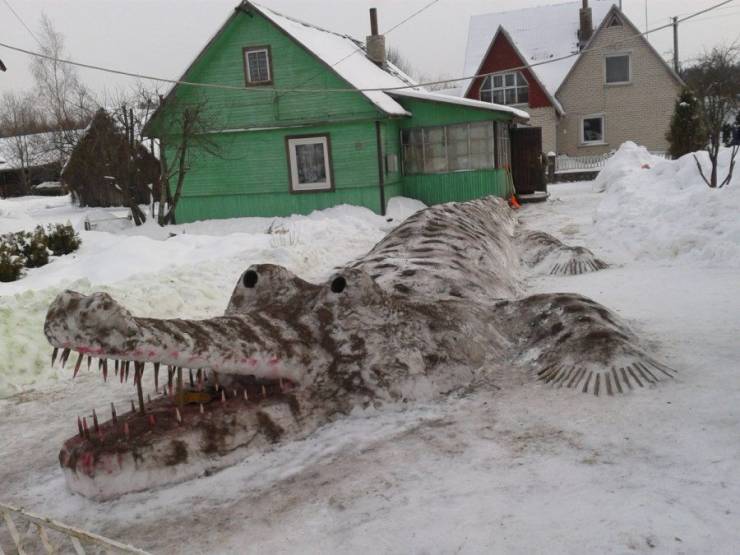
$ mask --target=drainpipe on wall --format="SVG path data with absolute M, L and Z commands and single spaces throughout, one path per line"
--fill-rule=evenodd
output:
M 377 154 L 378 166 L 378 179 L 380 199 L 380 212 L 384 217 L 386 213 L 386 204 L 384 187 L 385 183 L 384 178 L 385 171 L 384 164 L 382 137 L 381 123 L 378 119 L 375 123 L 376 131 Z

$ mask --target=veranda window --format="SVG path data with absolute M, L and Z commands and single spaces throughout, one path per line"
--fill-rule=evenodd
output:
M 508 105 L 521 104 L 528 104 L 528 83 L 522 73 L 517 71 L 487 76 L 482 83 L 480 93 L 480 98 L 482 101 Z
M 495 167 L 495 142 L 494 121 L 409 129 L 402 132 L 403 159 L 403 169 L 405 174 L 428 174 L 481 169 L 491 169 Z
M 500 123 L 496 125 L 496 146 L 498 157 L 498 167 L 506 169 L 511 169 L 511 145 L 509 131 L 509 124 Z
M 330 154 L 330 140 L 328 135 L 288 137 L 287 142 L 290 176 L 291 192 L 299 192 L 329 190 L 333 189 Z

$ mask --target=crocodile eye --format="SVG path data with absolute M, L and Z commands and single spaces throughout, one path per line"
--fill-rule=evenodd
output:
M 345 278 L 341 276 L 337 276 L 331 283 L 331 291 L 335 293 L 341 293 L 346 287 L 347 283 Z
M 243 277 L 243 283 L 245 287 L 250 288 L 254 288 L 254 287 L 258 281 L 258 275 L 256 271 L 252 270 L 248 270 Z

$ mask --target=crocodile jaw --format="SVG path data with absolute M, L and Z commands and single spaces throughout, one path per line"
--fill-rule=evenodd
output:
M 57 296 L 48 311 L 44 329 L 48 341 L 55 348 L 79 353 L 78 357 L 90 356 L 105 359 L 159 364 L 182 368 L 205 368 L 219 372 L 274 380 L 285 379 L 297 384 L 306 384 L 309 371 L 326 366 L 329 357 L 316 345 L 307 345 L 305 349 L 296 348 L 299 332 L 286 328 L 277 333 L 271 332 L 280 323 L 268 321 L 264 316 L 251 317 L 242 313 L 202 320 L 136 318 L 104 292 L 87 296 L 71 291 L 65 291 Z

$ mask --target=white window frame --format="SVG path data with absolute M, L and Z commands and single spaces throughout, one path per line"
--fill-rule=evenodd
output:
M 629 50 L 624 52 L 616 52 L 605 55 L 603 59 L 603 78 L 605 86 L 615 86 L 631 84 L 632 82 L 632 54 Z M 628 58 L 628 81 L 610 82 L 607 81 L 607 60 L 610 58 L 626 57 Z
M 243 52 L 245 61 L 246 75 L 246 80 L 249 85 L 259 85 L 272 83 L 271 63 L 270 54 L 270 48 L 266 47 L 257 47 L 255 48 L 245 48 Z M 267 76 L 267 80 L 254 81 L 251 79 L 250 54 L 255 54 L 264 52 L 266 58 Z
M 504 94 L 504 101 L 501 105 L 514 106 L 528 106 L 529 102 L 530 84 L 525 75 L 521 71 L 515 70 L 517 71 L 510 71 L 498 72 L 484 78 L 479 91 L 479 100 L 482 100 L 483 89 L 486 80 L 490 79 L 491 88 L 485 90 L 490 90 L 491 94 L 491 103 L 495 103 L 493 99 L 494 94 L 492 93 L 496 90 L 502 90 Z M 517 75 L 520 75 L 526 84 L 527 88 L 527 102 L 519 102 L 518 93 L 518 89 L 522 86 L 517 84 Z M 506 104 L 506 89 L 513 89 L 515 92 L 516 102 L 512 104 Z M 506 76 L 511 74 L 514 74 L 515 84 L 512 86 L 506 86 Z M 496 77 L 501 75 L 503 86 L 501 87 L 494 87 L 494 77 Z
M 328 134 L 323 135 L 303 136 L 286 137 L 286 141 L 288 153 L 291 192 L 300 192 L 329 191 L 333 190 L 333 179 L 331 162 L 330 139 Z M 324 151 L 324 166 L 326 179 L 322 182 L 314 183 L 302 183 L 298 182 L 299 176 L 296 149 L 295 147 L 301 145 L 312 145 L 314 144 L 322 144 Z
M 580 144 L 584 146 L 606 145 L 606 117 L 605 113 L 597 113 L 583 116 L 580 121 L 580 127 L 579 131 L 580 135 Z M 590 119 L 601 119 L 602 123 L 602 140 L 593 140 L 589 141 L 585 140 L 584 127 L 585 120 L 589 120 Z

